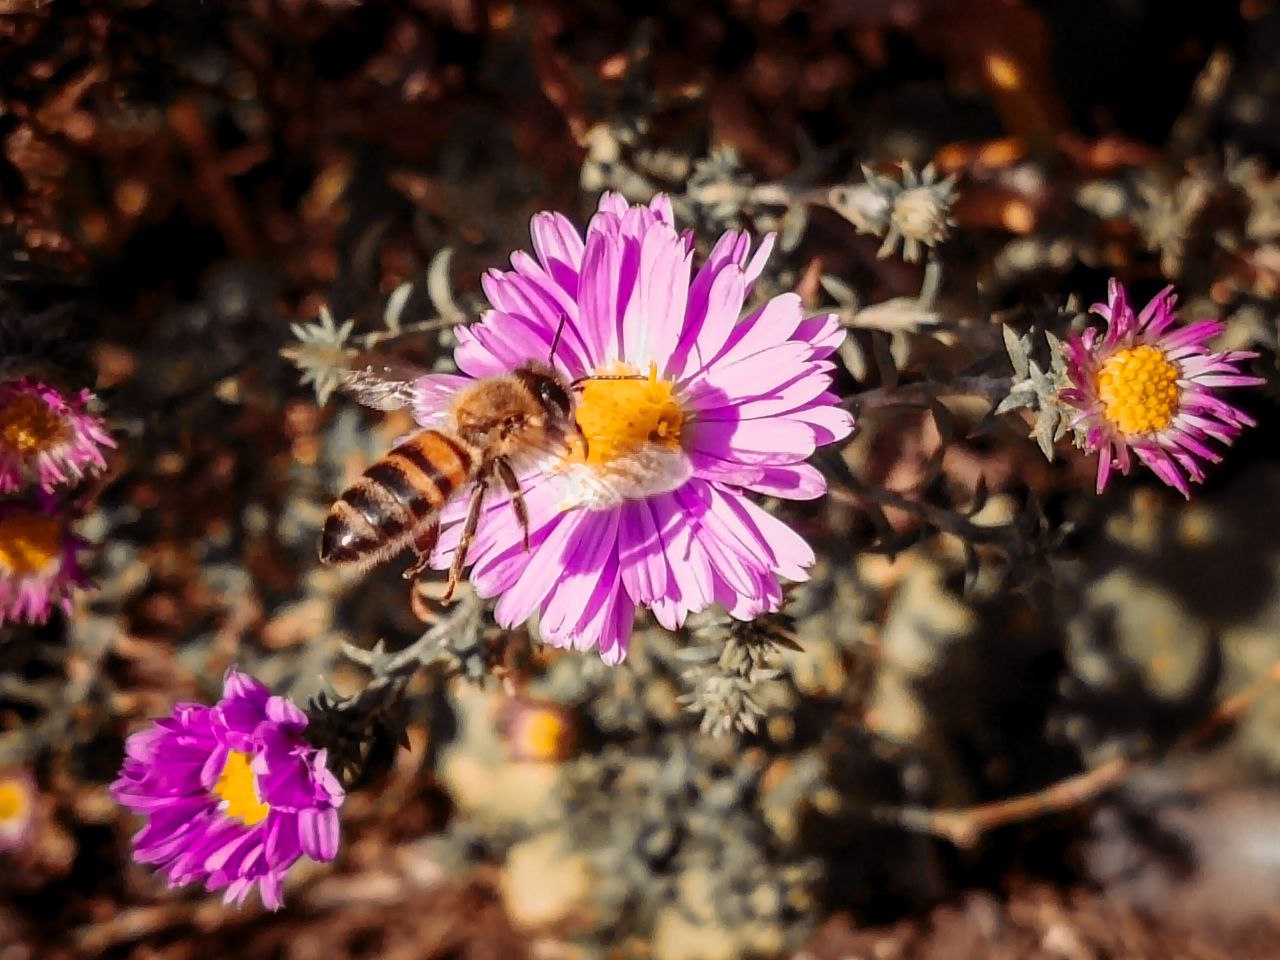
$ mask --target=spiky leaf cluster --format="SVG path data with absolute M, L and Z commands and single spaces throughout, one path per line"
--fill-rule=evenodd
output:
M 338 325 L 327 307 L 322 307 L 318 320 L 305 324 L 299 323 L 291 326 L 296 342 L 283 348 L 280 353 L 301 371 L 300 384 L 312 386 L 318 403 L 324 404 L 341 384 L 341 372 L 359 352 L 349 343 L 355 324 L 351 318 Z
M 954 175 L 939 180 L 936 168 L 931 163 L 918 173 L 911 164 L 904 161 L 900 166 L 902 173 L 901 180 L 878 173 L 863 165 L 864 184 L 835 186 L 827 194 L 827 204 L 856 227 L 857 231 L 884 238 L 877 255 L 882 258 L 891 256 L 901 242 L 903 258 L 908 262 L 918 262 L 925 247 L 933 247 L 945 239 L 954 223 L 951 210 L 957 198 Z
M 684 671 L 683 679 L 692 690 L 678 698 L 688 712 L 700 716 L 700 731 L 720 736 L 732 731 L 758 733 L 760 719 L 767 715 L 766 705 L 777 697 L 779 679 L 785 672 L 777 666 L 779 649 L 798 649 L 789 617 L 780 614 L 763 616 L 751 621 L 734 620 L 717 611 L 708 611 L 695 618 L 690 626 L 695 645 L 680 651 L 679 658 L 696 664 Z
M 1046 367 L 1034 358 L 1037 331 L 1033 329 L 1020 335 L 1005 324 L 1002 328 L 1005 347 L 1014 371 L 1009 394 L 995 407 L 995 413 L 1001 414 L 1024 409 L 1033 412 L 1035 419 L 1031 432 L 1043 454 L 1051 462 L 1054 458 L 1054 445 L 1070 431 L 1072 409 L 1059 399 L 1060 392 L 1069 385 L 1061 341 L 1049 330 L 1040 331 L 1050 356 Z

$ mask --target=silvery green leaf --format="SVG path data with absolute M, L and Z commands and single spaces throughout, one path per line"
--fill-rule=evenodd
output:
M 933 305 L 936 301 L 941 288 L 942 278 L 942 264 L 935 254 L 931 251 L 924 269 L 919 300 L 921 305 Z
M 791 252 L 799 245 L 808 226 L 809 218 L 807 207 L 801 204 L 789 207 L 783 218 L 781 225 L 779 241 L 781 250 L 785 252 Z
M 413 289 L 413 285 L 407 282 L 399 285 L 388 298 L 383 317 L 384 324 L 389 332 L 396 333 L 400 330 L 402 313 Z
M 847 336 L 842 342 L 838 350 L 840 356 L 846 367 L 855 380 L 865 381 L 869 371 L 867 358 L 864 350 L 857 340 L 851 336 Z
M 1065 353 L 1061 341 L 1052 332 L 1045 330 L 1046 340 L 1050 348 L 1051 358 L 1051 369 L 1056 379 L 1062 380 L 1067 376 Z
M 889 224 L 890 197 L 901 189 L 893 180 L 887 180 L 888 188 L 870 180 L 866 184 L 840 185 L 829 189 L 826 200 L 827 206 L 853 225 L 858 232 L 882 237 Z
M 1035 408 L 1037 396 L 1034 390 L 1017 390 L 1007 395 L 996 407 L 993 413 L 1002 414 L 1025 408 Z
M 914 333 L 926 328 L 937 326 L 941 321 L 941 315 L 917 298 L 911 297 L 896 297 L 857 311 L 848 321 L 848 325 L 860 328 L 881 330 L 891 333 L 902 331 Z
M 1061 437 L 1059 430 L 1061 415 L 1056 408 L 1041 409 L 1037 418 L 1034 435 L 1042 452 L 1048 461 L 1054 462 L 1054 442 Z
M 859 298 L 855 290 L 841 278 L 828 274 L 823 274 L 820 278 L 820 284 L 827 293 L 838 303 L 844 306 L 857 306 Z
M 1051 396 L 1056 394 L 1056 385 L 1040 367 L 1035 361 L 1030 361 L 1029 366 L 1030 378 L 1038 394 L 1042 396 Z
M 1007 325 L 1002 324 L 1001 329 L 1005 347 L 1013 367 L 1015 380 L 1025 380 L 1029 377 L 1028 359 L 1028 344 L 1025 338 L 1020 337 Z
M 430 301 L 442 318 L 450 320 L 461 320 L 466 314 L 454 299 L 449 273 L 453 252 L 451 247 L 443 247 L 432 259 L 427 270 L 427 293 Z

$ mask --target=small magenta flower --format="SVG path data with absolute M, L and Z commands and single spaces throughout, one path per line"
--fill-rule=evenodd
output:
M 496 619 L 510 627 L 539 612 L 541 635 L 553 645 L 597 650 L 607 663 L 624 659 L 637 606 L 648 607 L 666 629 L 678 628 L 689 613 L 719 602 L 736 618 L 748 619 L 781 606 L 780 578 L 803 581 L 815 556 L 801 537 L 754 502 L 751 493 L 794 500 L 816 498 L 826 490 L 823 477 L 806 461 L 818 447 L 849 435 L 853 422 L 829 390 L 833 363 L 828 359 L 845 336 L 835 314 L 806 318 L 798 295 L 786 292 L 742 317 L 743 307 L 774 243 L 771 235 L 752 253 L 750 237 L 732 230 L 720 238 L 701 267 L 692 272 L 692 235 L 676 233 L 670 200 L 660 195 L 647 206 L 629 206 L 618 194 L 605 193 L 584 237 L 561 214 L 540 213 L 530 227 L 535 255 L 513 252 L 510 271 L 489 271 L 482 284 L 493 309 L 470 328 L 460 328 L 456 362 L 465 376 L 435 375 L 420 379 L 416 416 L 426 426 L 452 395 L 476 379 L 508 372 L 531 359 L 548 360 L 579 386 L 573 405 L 579 433 L 571 447 L 520 476 L 529 515 L 530 549 L 506 495 L 490 496 L 470 553 L 472 582 L 481 596 L 497 597 Z M 458 542 L 466 495 L 446 506 L 434 566 L 447 567 Z
M 507 701 L 501 724 L 509 756 L 517 762 L 559 762 L 571 755 L 576 744 L 577 733 L 572 712 L 566 707 L 556 703 L 517 698 Z
M 0 383 L 0 492 L 11 492 L 28 483 L 38 484 L 46 493 L 59 486 L 77 482 L 85 476 L 107 468 L 103 450 L 116 446 L 102 419 L 87 412 L 85 407 L 93 395 L 87 389 L 71 396 L 46 383 L 29 378 Z
M 345 793 L 326 765 L 326 751 L 312 747 L 303 737 L 308 716 L 286 698 L 274 696 L 259 682 L 231 668 L 225 675 L 223 697 L 214 707 L 188 703 L 177 704 L 171 716 L 128 738 L 122 771 L 110 790 L 118 803 L 149 818 L 146 826 L 133 838 L 134 856 L 139 862 L 157 865 L 172 887 L 200 881 L 209 891 L 225 890 L 224 902 L 241 903 L 256 885 L 265 906 L 274 911 L 282 905 L 282 882 L 287 871 L 303 854 L 319 862 L 335 858 L 339 839 L 338 809 Z
M 1172 286 L 1161 291 L 1135 316 L 1122 285 L 1114 279 L 1110 280 L 1107 304 L 1096 304 L 1090 309 L 1108 322 L 1103 336 L 1094 328 L 1068 342 L 1065 351 L 1070 387 L 1059 394 L 1063 400 L 1080 410 L 1073 422 L 1086 450 L 1100 452 L 1096 489 L 1102 493 L 1114 466 L 1127 475 L 1131 466 L 1131 452 L 1169 485 L 1190 497 L 1189 481 L 1204 481 L 1203 461 L 1218 463 L 1222 457 L 1207 444 L 1210 439 L 1227 446 L 1254 420 L 1216 396 L 1218 388 L 1257 385 L 1263 380 L 1240 373 L 1237 365 L 1257 355 L 1249 352 L 1211 352 L 1204 344 L 1225 329 L 1223 323 L 1206 320 L 1178 327 Z
M 39 504 L 22 500 L 0 501 L 0 623 L 8 622 L 45 623 L 56 605 L 69 613 L 72 607 L 72 595 L 75 588 L 88 585 L 77 560 L 77 553 L 85 544 L 70 532 L 68 520 L 53 503 Z
M 12 769 L 5 771 L 0 769 L 0 853 L 19 849 L 25 846 L 33 831 L 38 797 L 34 781 L 26 771 Z

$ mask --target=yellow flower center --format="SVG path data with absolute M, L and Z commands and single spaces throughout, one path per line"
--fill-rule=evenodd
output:
M 17 512 L 0 518 L 0 571 L 13 575 L 22 576 L 42 571 L 60 555 L 62 536 L 62 522 L 57 518 L 31 512 Z
M 1117 352 L 1103 363 L 1098 380 L 1098 394 L 1104 406 L 1104 417 L 1123 434 L 1130 435 L 1150 433 L 1161 430 L 1171 422 L 1177 410 L 1180 393 L 1178 385 L 1179 369 L 1162 351 L 1152 345 L 1141 345 Z
M 0 823 L 15 821 L 24 817 L 29 807 L 29 800 L 23 784 L 16 780 L 0 781 Z
M 225 803 L 223 810 L 228 816 L 239 819 L 247 826 L 254 826 L 266 817 L 270 809 L 258 796 L 256 781 L 250 763 L 250 756 L 240 751 L 232 750 L 212 791 Z
M 521 734 L 523 752 L 530 758 L 540 760 L 552 760 L 559 757 L 569 730 L 567 722 L 557 711 L 547 709 L 531 710 L 531 715 L 523 718 Z
M 683 414 L 677 402 L 673 399 L 674 383 L 657 377 L 657 364 L 652 363 L 647 378 L 640 377 L 635 369 L 625 364 L 618 364 L 598 371 L 598 376 L 613 379 L 592 379 L 585 382 L 576 412 L 576 421 L 586 442 L 586 450 L 577 450 L 574 459 L 601 466 L 632 453 L 645 444 L 656 444 L 679 449 Z
M 28 456 L 48 448 L 53 443 L 63 438 L 65 430 L 65 421 L 37 398 L 28 394 L 21 394 L 14 397 L 0 409 L 0 435 L 8 447 Z

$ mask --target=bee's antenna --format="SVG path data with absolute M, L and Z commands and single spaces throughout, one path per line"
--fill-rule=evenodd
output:
M 589 381 L 649 380 L 649 377 L 643 374 L 587 374 L 573 380 L 570 385 L 572 389 L 577 389 Z
M 554 360 L 557 348 L 561 338 L 567 319 L 567 314 L 562 312 L 550 347 L 548 358 L 548 364 L 554 366 Z

